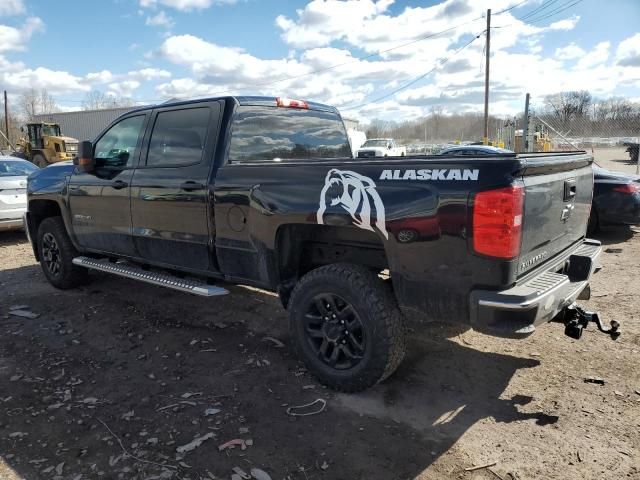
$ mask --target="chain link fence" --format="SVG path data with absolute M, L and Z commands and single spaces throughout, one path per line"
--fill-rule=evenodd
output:
M 587 91 L 565 92 L 540 98 L 531 98 L 529 113 L 527 143 L 521 139 L 518 143 L 523 151 L 525 143 L 530 151 L 565 151 L 586 150 L 598 157 L 638 164 L 638 153 L 640 142 L 640 104 L 624 98 L 618 98 L 595 101 Z M 520 131 L 521 138 L 524 131 Z

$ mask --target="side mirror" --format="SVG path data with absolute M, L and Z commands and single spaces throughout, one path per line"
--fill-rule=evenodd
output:
M 21 132 L 24 132 L 24 126 L 21 126 L 20 129 Z
M 95 161 L 93 157 L 93 144 L 89 141 L 81 141 L 78 146 L 78 152 L 77 157 L 74 158 L 74 164 L 78 165 L 78 170 L 85 173 L 92 173 L 95 169 Z

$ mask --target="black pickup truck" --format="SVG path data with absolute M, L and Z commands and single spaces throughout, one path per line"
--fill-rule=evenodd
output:
M 266 97 L 226 97 L 159 105 L 132 111 L 115 120 L 94 142 L 81 142 L 77 159 L 45 168 L 29 177 L 26 222 L 35 253 L 48 280 L 58 288 L 69 288 L 86 283 L 89 268 L 201 295 L 213 296 L 227 293 L 224 282 L 250 285 L 277 292 L 290 315 L 291 338 L 308 367 L 326 385 L 345 391 L 360 391 L 389 376 L 402 360 L 405 349 L 404 317 L 409 314 L 425 319 L 462 323 L 493 335 L 513 337 L 531 335 L 537 326 L 572 311 L 572 335 L 578 337 L 586 323 L 572 304 L 587 288 L 601 250 L 600 243 L 585 238 L 593 187 L 592 158 L 584 153 L 535 154 L 471 157 L 423 156 L 354 160 L 341 117 L 335 108 L 311 102 Z

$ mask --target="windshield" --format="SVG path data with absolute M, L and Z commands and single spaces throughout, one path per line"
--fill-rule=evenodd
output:
M 229 155 L 229 161 L 279 161 L 287 159 L 318 159 L 351 157 L 352 153 L 343 123 L 338 113 L 310 110 L 257 106 L 240 106 L 234 120 Z
M 387 145 L 387 140 L 382 139 L 379 139 L 375 140 L 367 140 L 363 145 L 363 147 L 386 147 Z
M 60 136 L 60 127 L 57 125 L 43 125 L 42 128 L 42 136 Z
M 39 169 L 34 164 L 24 161 L 18 161 L 20 160 L 12 161 L 6 161 L 0 160 L 0 177 L 19 176 L 26 176 Z

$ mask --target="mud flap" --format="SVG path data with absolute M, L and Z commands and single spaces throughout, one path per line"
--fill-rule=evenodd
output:
M 565 308 L 556 318 L 554 321 L 560 322 L 565 325 L 565 335 L 575 339 L 580 339 L 583 331 L 591 322 L 595 323 L 599 331 L 608 335 L 615 341 L 620 335 L 620 324 L 616 320 L 611 321 L 609 326 L 605 326 L 598 313 L 587 311 L 574 303 Z

